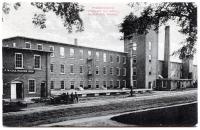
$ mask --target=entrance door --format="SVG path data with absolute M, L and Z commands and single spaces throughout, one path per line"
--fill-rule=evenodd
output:
M 12 82 L 11 85 L 11 99 L 22 99 L 23 97 L 23 84 L 21 82 L 15 81 L 16 82 Z
M 46 86 L 45 82 L 42 82 L 41 85 L 41 96 L 42 98 L 46 97 Z

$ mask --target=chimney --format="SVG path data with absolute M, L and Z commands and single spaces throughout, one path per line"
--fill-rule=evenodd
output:
M 167 26 L 165 28 L 165 36 L 164 51 L 164 58 L 163 73 L 163 77 L 166 78 L 171 78 L 169 77 L 170 75 L 170 70 L 169 72 L 170 68 L 169 69 L 170 65 L 170 28 L 171 27 Z
M 78 39 L 76 37 L 74 40 L 74 43 L 77 47 L 78 43 Z

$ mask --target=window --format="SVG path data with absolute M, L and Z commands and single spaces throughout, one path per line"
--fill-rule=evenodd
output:
M 106 62 L 106 53 L 103 53 L 103 61 Z
M 80 74 L 84 73 L 83 72 L 83 66 L 81 64 L 80 69 Z
M 124 63 L 122 64 L 126 64 L 126 57 L 124 55 L 122 60 L 124 60 L 122 62 Z
M 50 52 L 53 52 L 49 55 L 52 57 L 54 57 L 54 46 L 50 46 Z
M 137 86 L 137 81 L 135 80 L 133 80 L 133 87 L 136 88 Z
M 88 88 L 92 88 L 92 81 L 90 80 L 88 80 Z
M 61 82 L 60 80 L 60 83 L 61 89 L 65 89 L 65 84 L 63 79 Z
M 74 49 L 72 48 L 70 48 L 70 57 L 74 57 Z
M 73 74 L 74 72 L 74 65 L 70 65 L 70 73 Z
M 92 55 L 90 50 L 89 52 L 88 50 L 88 58 L 91 58 L 91 54 Z
M 120 76 L 120 68 L 116 68 L 116 75 L 119 76 Z
M 114 56 L 110 55 L 110 60 L 111 64 L 113 61 L 113 57 Z
M 13 43 L 13 47 L 16 47 L 16 43 Z
M 25 48 L 27 49 L 31 49 L 31 43 L 29 42 L 25 42 Z
M 41 44 L 37 44 L 37 49 L 39 50 L 43 50 L 43 45 Z
M 53 89 L 54 89 L 54 81 L 51 81 L 50 84 L 50 88 Z
M 88 74 L 92 74 L 91 65 L 88 65 Z
M 135 65 L 137 61 L 136 60 L 136 55 L 133 55 L 133 62 Z
M 29 83 L 29 93 L 35 93 L 36 92 L 35 81 L 36 80 L 29 80 L 28 83 L 29 81 L 28 85 Z
M 70 89 L 74 89 L 75 88 L 75 84 L 74 86 L 75 82 L 74 81 L 70 81 Z
M 120 86 L 120 80 L 117 80 L 116 83 L 116 87 L 119 88 Z
M 113 88 L 113 80 L 110 80 L 110 88 Z
M 137 45 L 134 41 L 133 43 L 133 51 L 136 51 L 137 49 Z
M 65 52 L 64 47 L 60 47 L 60 57 L 64 57 L 65 56 Z
M 123 68 L 123 76 L 126 76 L 126 68 Z
M 54 72 L 54 64 L 50 64 L 50 72 Z
M 103 69 L 103 73 L 105 76 L 106 72 L 106 67 L 104 65 Z
M 81 55 L 79 55 L 81 60 L 83 59 L 83 50 L 79 50 L 79 54 Z
M 151 75 L 151 71 L 149 71 L 149 75 Z
M 103 85 L 106 89 L 107 87 L 106 81 L 103 81 Z
M 120 56 L 117 56 L 117 61 L 119 64 L 120 60 Z
M 99 81 L 96 81 L 96 88 L 99 88 Z
M 39 55 L 34 55 L 34 62 L 35 60 L 34 67 L 36 69 L 40 69 L 41 67 L 41 56 Z
M 100 67 L 96 66 L 96 75 L 99 75 L 99 68 Z
M 80 82 L 80 87 L 83 88 L 84 88 L 84 87 L 83 83 L 85 82 L 81 81 Z
M 149 49 L 150 51 L 152 47 L 152 43 L 150 42 L 149 42 Z
M 96 60 L 99 61 L 99 52 L 96 52 Z
M 123 87 L 126 87 L 126 80 L 121 81 L 123 82 Z
M 110 75 L 113 75 L 113 68 L 111 66 L 110 71 Z
M 15 53 L 15 68 L 19 68 L 17 69 L 22 68 L 23 68 L 23 54 L 21 53 Z
M 64 68 L 64 64 L 61 64 L 61 66 L 60 70 L 61 74 L 64 74 L 65 72 Z
M 133 76 L 136 76 L 136 67 L 133 67 Z
M 149 62 L 151 62 L 152 58 L 151 54 L 150 56 L 149 54 Z

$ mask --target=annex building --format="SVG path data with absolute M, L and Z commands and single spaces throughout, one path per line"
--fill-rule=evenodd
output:
M 2 49 L 3 55 L 3 98 L 11 100 L 26 99 L 36 97 L 46 97 L 51 95 L 51 91 L 67 90 L 80 88 L 87 89 L 113 89 L 130 88 L 131 85 L 135 88 L 148 88 L 152 89 L 165 88 L 171 87 L 167 90 L 171 90 L 172 83 L 178 85 L 191 85 L 192 81 L 197 80 L 197 66 L 193 66 L 190 61 L 181 63 L 173 63 L 169 60 L 169 37 L 169 27 L 166 28 L 166 41 L 165 45 L 168 49 L 165 49 L 165 57 L 164 61 L 158 61 L 158 35 L 156 32 L 152 31 L 145 35 L 138 35 L 134 34 L 126 37 L 124 41 L 124 52 L 120 52 L 89 47 L 79 46 L 76 38 L 74 44 L 70 44 L 55 42 L 51 41 L 19 36 L 3 39 Z M 159 78 L 161 74 L 162 80 Z M 177 87 L 173 88 L 174 89 L 179 88 Z

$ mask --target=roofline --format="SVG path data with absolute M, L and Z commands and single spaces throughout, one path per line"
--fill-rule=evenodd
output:
M 128 54 L 128 52 L 123 52 L 111 50 L 103 49 L 98 48 L 90 47 L 83 46 L 70 44 L 61 42 L 51 41 L 42 39 L 38 39 L 24 36 L 13 36 L 15 37 L 11 37 L 2 39 L 3 40 L 7 40 L 17 38 L 23 38 L 27 39 L 40 41 L 54 43 L 55 44 L 59 44 L 72 46 L 77 47 L 87 48 L 94 49 L 98 50 L 107 51 L 118 53 Z

